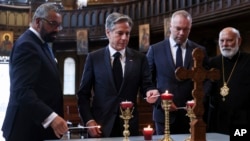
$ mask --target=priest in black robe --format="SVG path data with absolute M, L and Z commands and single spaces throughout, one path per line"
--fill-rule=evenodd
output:
M 229 134 L 236 128 L 249 127 L 250 117 L 250 54 L 240 51 L 241 38 L 240 34 L 238 30 L 232 27 L 225 27 L 219 34 L 219 47 L 221 54 L 215 57 L 211 58 L 210 63 L 211 68 L 215 68 L 220 70 L 220 80 L 216 81 L 212 83 L 212 88 L 210 94 L 209 112 L 210 118 L 209 116 L 208 126 L 211 132 L 216 132 L 225 134 Z

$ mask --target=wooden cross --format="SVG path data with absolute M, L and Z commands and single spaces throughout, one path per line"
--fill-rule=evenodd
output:
M 220 75 L 219 70 L 213 68 L 208 71 L 203 68 L 202 63 L 203 65 L 203 60 L 205 55 L 203 50 L 199 48 L 197 48 L 193 50 L 192 54 L 194 62 L 194 65 L 191 70 L 188 70 L 182 67 L 177 68 L 175 74 L 176 74 L 176 78 L 180 80 L 188 79 L 192 79 L 194 83 L 194 88 L 192 92 L 192 95 L 194 99 L 195 103 L 194 107 L 193 108 L 193 112 L 195 116 L 194 120 L 192 120 L 190 124 L 191 128 L 191 141 L 206 141 L 206 126 L 203 120 L 204 109 L 203 100 L 204 96 L 203 83 L 205 79 L 209 79 L 213 81 L 219 79 Z

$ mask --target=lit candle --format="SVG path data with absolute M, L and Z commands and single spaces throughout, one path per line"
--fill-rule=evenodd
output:
M 189 100 L 191 101 L 187 101 L 186 105 L 188 105 L 186 106 L 192 108 L 193 107 L 195 103 L 194 100 Z
M 120 103 L 120 105 L 123 109 L 132 108 L 133 107 L 133 103 L 130 101 L 124 101 Z
M 148 127 L 143 128 L 144 141 L 145 140 L 152 140 L 153 130 L 154 129 L 150 127 L 150 125 L 148 125 Z
M 161 94 L 161 99 L 164 100 L 172 100 L 173 96 L 174 95 L 170 93 L 169 94 L 167 90 L 165 93 Z

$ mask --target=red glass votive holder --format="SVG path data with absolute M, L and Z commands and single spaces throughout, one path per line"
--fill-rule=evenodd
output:
M 189 100 L 191 101 L 187 101 L 186 106 L 192 108 L 193 108 L 193 107 L 195 104 L 194 100 Z
M 148 127 L 143 128 L 143 132 L 144 140 L 148 140 L 146 141 L 152 140 L 152 136 L 154 131 L 153 128 L 152 129 L 149 125 Z
M 173 94 L 169 93 L 168 92 L 167 90 L 165 93 L 161 94 L 161 99 L 164 100 L 172 100 L 173 98 Z
M 132 108 L 133 107 L 133 103 L 130 101 L 124 101 L 120 103 L 121 108 L 123 109 Z

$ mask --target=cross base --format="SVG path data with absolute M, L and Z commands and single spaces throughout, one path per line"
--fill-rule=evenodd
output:
M 193 119 L 190 124 L 191 128 L 191 140 L 189 141 L 206 141 L 206 125 L 203 121 L 202 119 Z

